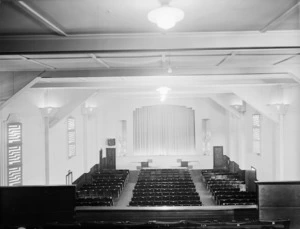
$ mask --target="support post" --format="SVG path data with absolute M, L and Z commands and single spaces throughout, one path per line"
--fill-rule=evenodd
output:
M 83 116 L 83 163 L 84 173 L 87 173 L 88 167 L 88 157 L 87 140 L 88 142 L 87 135 L 88 131 L 87 127 L 88 123 L 88 118 L 87 114 L 84 113 Z
M 45 143 L 44 141 L 45 161 L 45 185 L 49 185 L 50 183 L 50 146 L 49 129 L 50 127 L 49 122 L 51 117 L 53 117 L 56 112 L 57 112 L 58 108 L 52 107 L 42 107 L 44 108 L 40 108 L 41 113 L 44 120 L 44 135 Z
M 50 166 L 49 147 L 49 116 L 45 116 L 44 119 L 44 126 L 45 144 L 45 185 L 49 185 L 50 179 Z
M 278 180 L 284 180 L 284 160 L 285 162 L 284 153 L 284 114 L 280 114 L 279 117 L 279 156 L 278 154 L 279 162 L 279 175 Z
M 81 110 L 83 117 L 83 164 L 84 172 L 87 173 L 88 171 L 88 131 L 88 121 L 90 116 L 92 115 L 95 108 L 96 107 L 87 107 L 86 104 L 83 104 Z
M 237 125 L 238 129 L 237 132 L 238 136 L 237 137 L 238 141 L 238 145 L 237 150 L 238 148 L 237 156 L 238 160 L 237 163 L 239 164 L 240 168 L 245 169 L 245 156 L 246 152 L 245 145 L 246 140 L 245 133 L 245 119 L 244 115 L 246 111 L 246 104 L 243 100 L 241 103 L 231 105 L 231 107 L 237 111 L 240 115 L 240 119 L 236 120 L 238 121 Z
M 271 104 L 277 111 L 278 117 L 279 115 L 279 121 L 278 126 L 279 134 L 279 150 L 276 156 L 276 160 L 278 165 L 278 171 L 276 174 L 277 181 L 278 180 L 284 180 L 284 168 L 285 160 L 284 153 L 285 149 L 284 144 L 284 118 L 288 110 L 289 104 L 279 103 L 277 104 Z

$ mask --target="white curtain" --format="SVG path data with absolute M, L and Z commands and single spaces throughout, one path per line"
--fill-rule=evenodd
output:
M 133 113 L 133 135 L 134 155 L 178 155 L 195 154 L 195 117 L 194 110 L 183 106 L 169 105 L 156 105 L 136 109 Z

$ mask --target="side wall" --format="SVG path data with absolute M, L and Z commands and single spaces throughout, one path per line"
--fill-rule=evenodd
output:
M 284 180 L 300 180 L 300 168 L 299 164 L 300 160 L 300 137 L 299 139 L 300 133 L 300 86 L 296 87 L 286 88 L 284 91 L 284 95 L 286 102 L 290 104 L 288 111 L 284 118 L 284 156 L 285 154 L 284 161 Z

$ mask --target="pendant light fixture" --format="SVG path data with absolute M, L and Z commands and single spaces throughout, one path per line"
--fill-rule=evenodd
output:
M 148 20 L 153 23 L 154 23 L 159 27 L 163 29 L 167 30 L 175 26 L 176 23 L 180 21 L 184 18 L 184 12 L 180 9 L 173 7 L 169 6 L 169 4 L 162 4 L 162 6 L 153 10 L 148 13 Z

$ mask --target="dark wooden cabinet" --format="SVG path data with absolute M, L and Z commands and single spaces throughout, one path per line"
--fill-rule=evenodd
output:
M 223 169 L 225 165 L 224 161 L 223 150 L 223 146 L 214 146 L 213 149 L 213 168 L 216 169 Z
M 106 169 L 116 169 L 116 148 L 106 148 Z

